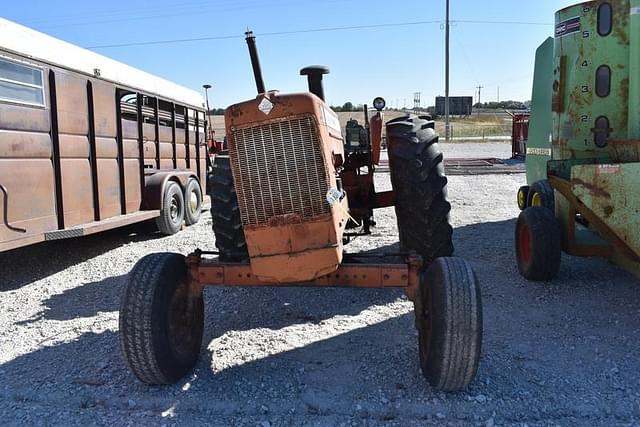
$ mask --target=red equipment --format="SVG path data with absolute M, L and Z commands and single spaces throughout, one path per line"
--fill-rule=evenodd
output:
M 526 148 L 528 137 L 530 113 L 519 113 L 517 114 L 512 114 L 513 123 L 512 126 L 512 159 L 524 159 L 526 156 Z

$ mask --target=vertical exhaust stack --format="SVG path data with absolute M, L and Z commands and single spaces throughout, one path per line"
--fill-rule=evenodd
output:
M 305 75 L 308 77 L 308 81 L 309 91 L 317 96 L 325 102 L 325 98 L 323 84 L 323 75 L 330 73 L 329 67 L 324 66 L 315 65 L 313 66 L 306 67 L 300 70 L 300 75 Z
M 248 30 L 245 34 L 246 38 L 245 39 L 249 48 L 249 52 L 258 94 L 262 94 L 266 92 L 264 83 L 260 64 L 256 44 L 255 37 L 252 31 Z

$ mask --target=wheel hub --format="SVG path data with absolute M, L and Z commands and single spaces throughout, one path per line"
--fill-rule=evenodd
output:
M 191 211 L 194 212 L 197 210 L 198 206 L 198 197 L 195 191 L 191 191 L 189 200 Z
M 192 300 L 190 298 L 187 285 L 181 283 L 174 293 L 172 297 L 167 315 L 168 317 L 169 340 L 174 353 L 179 360 L 188 360 L 191 354 L 193 343 L 198 338 L 194 336 L 195 324 L 195 313 Z
M 171 219 L 175 222 L 178 218 L 180 213 L 180 205 L 179 201 L 177 197 L 173 197 L 171 202 L 170 209 L 170 215 Z
M 530 231 L 528 225 L 524 224 L 520 228 L 518 232 L 518 243 L 520 255 L 521 260 L 526 264 L 530 263 L 531 257 L 531 244 Z
M 542 199 L 540 194 L 539 193 L 535 193 L 532 198 L 532 202 L 531 203 L 533 207 L 541 207 L 542 205 Z

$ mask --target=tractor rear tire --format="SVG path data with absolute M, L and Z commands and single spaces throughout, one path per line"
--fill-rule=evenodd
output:
M 447 200 L 447 179 L 444 173 L 443 156 L 438 147 L 438 136 L 433 127 L 433 122 L 420 117 L 407 116 L 387 122 L 387 133 L 391 181 L 395 196 L 395 208 L 398 226 L 401 250 L 405 252 L 415 252 L 422 256 L 424 265 L 428 267 L 436 258 L 451 256 L 454 250 L 452 240 L 452 228 L 449 222 L 449 214 L 451 206 Z
M 121 351 L 128 366 L 138 379 L 147 384 L 173 384 L 192 370 L 199 356 L 204 327 L 204 307 L 202 291 L 192 293 L 188 283 L 187 266 L 183 255 L 171 253 L 156 253 L 142 258 L 134 267 L 127 279 L 127 283 L 120 307 L 119 324 Z
M 160 215 L 156 220 L 156 224 L 160 232 L 165 235 L 172 235 L 177 233 L 181 229 L 184 219 L 185 214 L 184 197 L 180 185 L 172 181 L 168 181 L 165 186 L 164 193 Z
M 477 278 L 470 265 L 461 258 L 437 258 L 422 276 L 414 304 L 418 332 L 420 365 L 424 376 L 436 390 L 452 392 L 466 389 L 475 376 L 479 365 L 483 330 L 481 294 Z
M 211 211 L 213 223 L 213 230 L 215 237 L 215 244 L 220 253 L 220 260 L 224 262 L 246 262 L 249 258 L 237 197 L 234 186 L 234 180 L 231 168 L 230 159 L 227 152 L 222 152 L 215 156 L 213 170 L 210 183 Z
M 519 272 L 525 279 L 533 281 L 549 281 L 556 277 L 560 268 L 562 247 L 561 234 L 561 226 L 555 216 L 554 212 L 544 207 L 529 207 L 520 214 L 517 221 L 515 237 L 516 256 Z
M 548 209 L 553 213 L 555 213 L 555 199 L 554 190 L 549 181 L 545 179 L 546 180 L 535 181 L 530 187 L 527 197 L 527 207 L 544 207 Z

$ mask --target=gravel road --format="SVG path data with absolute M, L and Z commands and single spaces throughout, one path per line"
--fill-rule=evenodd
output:
M 637 279 L 604 261 L 564 256 L 559 278 L 548 285 L 528 283 L 518 275 L 513 253 L 515 194 L 525 177 L 521 175 L 450 176 L 450 193 L 457 254 L 471 261 L 482 284 L 485 334 L 479 375 L 467 392 L 454 394 L 435 393 L 424 381 L 419 371 L 412 307 L 399 291 L 324 289 L 211 289 L 206 291 L 206 329 L 202 353 L 194 373 L 173 387 L 149 387 L 137 382 L 125 367 L 118 349 L 117 324 L 119 298 L 127 271 L 145 254 L 162 251 L 189 252 L 195 248 L 212 248 L 211 218 L 207 213 L 199 224 L 171 237 L 160 237 L 139 226 L 75 240 L 48 243 L 0 255 L 0 417 L 3 425 L 333 425 L 603 425 L 640 425 L 640 292 Z M 355 240 L 346 250 L 390 250 L 398 239 L 393 209 L 377 212 L 378 227 L 372 238 Z M 483 156 L 468 148 L 455 147 L 460 157 Z M 382 188 L 389 185 L 386 173 L 376 176 Z M 508 144 L 493 149 L 509 151 Z

